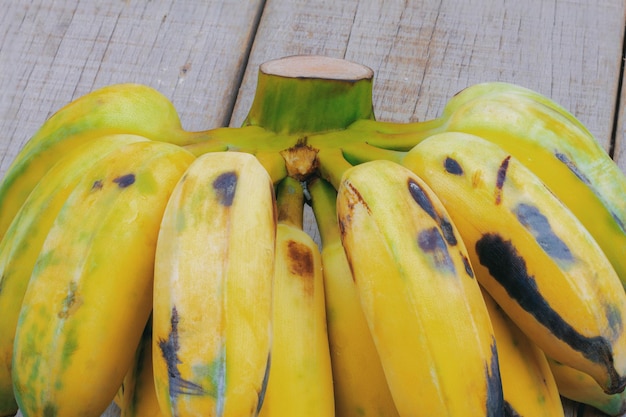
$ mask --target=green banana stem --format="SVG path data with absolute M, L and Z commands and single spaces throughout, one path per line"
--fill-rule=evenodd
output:
M 284 158 L 280 154 L 273 151 L 260 151 L 254 154 L 256 158 L 263 166 L 271 177 L 273 184 L 277 184 L 281 181 L 288 175 L 286 167 Z
M 291 177 L 286 177 L 277 185 L 277 195 L 276 199 L 278 212 L 277 217 L 279 223 L 287 224 L 300 229 L 304 228 L 303 227 L 304 190 L 301 183 L 297 180 Z
M 304 134 L 345 128 L 359 119 L 373 119 L 372 90 L 373 70 L 364 66 L 344 60 L 320 56 L 292 56 L 266 62 L 260 66 L 257 87 L 253 103 L 243 124 L 261 126 L 274 132 L 286 134 Z
M 308 183 L 307 187 L 311 196 L 311 205 L 320 235 L 322 246 L 326 247 L 341 239 L 338 224 L 336 208 L 336 201 L 337 193 L 334 187 L 328 182 L 321 178 L 315 178 Z
M 425 135 L 429 136 L 436 132 L 444 130 L 447 119 L 444 112 L 444 116 L 434 119 L 424 121 L 401 123 L 376 120 L 359 120 L 352 124 L 348 129 L 367 133 L 372 132 L 384 135 L 389 135 L 404 134 L 408 133 L 417 134 L 420 136 Z
M 319 167 L 318 169 L 320 176 L 332 184 L 335 189 L 338 189 L 343 175 L 345 171 L 353 166 L 344 158 L 343 151 L 339 148 L 329 148 L 327 149 L 321 149 L 317 155 L 317 159 L 319 163 Z
M 185 149 L 197 156 L 207 153 L 230 150 L 239 150 L 243 148 L 249 149 L 253 149 L 257 147 L 267 148 L 269 144 L 273 144 L 277 135 L 258 126 L 249 126 L 240 128 L 222 127 L 212 129 L 201 132 L 196 132 L 196 137 L 197 141 L 191 141 L 184 146 Z
M 406 152 L 380 148 L 367 143 L 355 143 L 343 147 L 342 150 L 344 157 L 348 162 L 354 165 L 374 160 L 379 160 L 383 159 L 398 163 L 401 163 L 406 153 Z

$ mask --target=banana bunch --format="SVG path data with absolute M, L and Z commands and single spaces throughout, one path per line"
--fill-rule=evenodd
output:
M 415 123 L 392 123 L 375 120 L 372 103 L 372 70 L 356 63 L 319 56 L 293 56 L 261 64 L 256 95 L 243 127 L 185 131 L 172 103 L 155 89 L 139 84 L 119 84 L 100 88 L 68 104 L 49 118 L 24 146 L 0 183 L 0 417 L 21 413 L 24 417 L 100 416 L 113 400 L 123 416 L 335 416 L 339 417 L 472 416 L 565 416 L 561 396 L 616 416 L 624 412 L 626 401 L 626 177 L 581 123 L 559 105 L 533 91 L 502 82 L 472 85 L 450 99 L 438 119 Z M 310 207 L 318 235 L 307 234 L 304 216 Z

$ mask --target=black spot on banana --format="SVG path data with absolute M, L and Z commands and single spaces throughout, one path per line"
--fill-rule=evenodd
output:
M 618 391 L 626 385 L 626 379 L 619 376 L 614 366 L 611 343 L 602 337 L 586 337 L 578 332 L 553 309 L 538 290 L 534 277 L 528 274 L 525 261 L 518 253 L 510 241 L 506 241 L 496 233 L 488 233 L 476 242 L 476 251 L 480 263 L 488 269 L 490 274 L 501 284 L 511 298 L 515 299 L 519 305 L 552 332 L 559 339 L 591 361 L 603 365 L 611 375 L 612 386 L 608 389 Z
M 517 218 L 523 226 L 532 233 L 537 242 L 550 257 L 560 263 L 569 263 L 575 260 L 568 246 L 554 233 L 546 216 L 540 212 L 537 207 L 529 204 L 521 203 L 516 207 L 514 212 Z
M 269 352 L 267 359 L 267 363 L 260 391 L 258 393 L 258 399 L 256 411 L 257 415 L 259 413 L 263 405 L 268 384 L 270 368 L 271 368 L 271 352 Z
M 465 173 L 464 172 L 460 164 L 455 159 L 448 157 L 444 160 L 444 167 L 447 172 L 452 174 L 455 175 L 462 175 Z
M 438 215 L 433 206 L 432 202 L 429 197 L 421 186 L 411 179 L 409 179 L 408 186 L 410 194 L 420 207 L 434 220 L 438 220 Z
M 445 240 L 449 245 L 454 246 L 458 243 L 454 233 L 452 225 L 449 220 L 439 214 L 435 209 L 426 191 L 418 184 L 413 180 L 409 178 L 408 185 L 409 191 L 412 197 L 417 203 L 431 218 L 439 223 Z
M 487 417 L 499 417 L 498 411 L 502 409 L 504 404 L 506 405 L 501 383 L 501 378 L 495 337 L 492 338 L 490 363 L 486 367 L 487 395 L 487 405 L 486 409 L 488 413 Z
M 95 180 L 93 184 L 91 190 L 92 191 L 94 191 L 99 190 L 103 188 L 103 184 L 102 180 Z
M 225 206 L 231 206 L 233 202 L 234 197 L 237 184 L 238 177 L 236 172 L 225 172 L 216 178 L 213 183 L 213 187 L 218 195 L 220 203 Z
M 472 268 L 471 264 L 467 256 L 465 256 L 462 252 L 461 255 L 465 269 L 465 272 L 472 278 L 474 278 L 475 277 L 474 272 Z
M 179 395 L 201 395 L 205 394 L 204 389 L 199 385 L 187 380 L 183 379 L 177 365 L 181 363 L 177 353 L 180 348 L 178 338 L 178 327 L 179 319 L 176 307 L 173 307 L 171 315 L 171 330 L 167 340 L 160 339 L 158 343 L 161 353 L 167 364 L 169 379 L 169 394 L 173 403 Z
M 129 174 L 123 175 L 114 179 L 113 178 L 113 182 L 117 184 L 120 188 L 126 188 L 135 183 L 135 175 L 131 173 L 132 174 Z
M 555 152 L 555 157 L 561 162 L 566 165 L 569 170 L 579 179 L 588 186 L 592 188 L 592 184 L 588 177 L 576 166 L 575 162 L 562 152 Z
M 496 205 L 501 204 L 502 194 L 502 188 L 506 179 L 506 174 L 508 169 L 509 163 L 511 156 L 509 155 L 502 161 L 500 165 L 497 173 L 497 177 L 495 195 L 495 201 Z
M 510 403 L 506 402 L 504 404 L 504 417 L 522 417 L 512 406 Z
M 452 274 L 456 274 L 456 269 L 448 251 L 448 247 L 437 227 L 432 228 L 423 230 L 419 232 L 417 240 L 419 246 L 425 253 L 430 254 L 434 264 L 439 269 L 446 270 Z

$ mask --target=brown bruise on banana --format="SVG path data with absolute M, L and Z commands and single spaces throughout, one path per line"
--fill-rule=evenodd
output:
M 351 221 L 352 217 L 352 213 L 357 205 L 361 205 L 366 211 L 368 215 L 372 213 L 367 203 L 363 198 L 361 194 L 355 186 L 347 181 L 343 184 L 347 190 L 343 192 L 346 197 L 347 213 L 339 218 L 339 226 L 340 234 L 343 238 L 346 234 L 346 230 L 348 225 Z
M 476 242 L 475 249 L 480 263 L 488 269 L 489 273 L 503 288 L 516 303 L 556 337 L 589 360 L 605 368 L 609 378 L 606 388 L 607 393 L 618 393 L 626 387 L 626 376 L 620 376 L 615 368 L 611 343 L 605 338 L 601 336 L 589 337 L 578 332 L 553 309 L 538 289 L 534 276 L 530 275 L 526 267 L 526 262 L 510 240 L 506 240 L 497 233 L 486 233 Z M 613 322 L 618 322 L 621 328 L 621 319 L 612 318 Z
M 219 202 L 224 206 L 228 207 L 232 205 L 234 199 L 237 186 L 238 178 L 238 174 L 234 171 L 231 171 L 220 174 L 212 183 L 213 188 L 216 193 Z
M 314 276 L 314 258 L 310 248 L 302 243 L 292 240 L 286 241 L 288 261 L 288 267 L 291 274 L 299 277 L 302 279 L 304 287 L 304 291 L 307 296 L 312 296 L 314 292 L 314 284 L 313 280 Z
M 162 356 L 166 363 L 168 371 L 169 393 L 170 399 L 175 407 L 179 395 L 196 396 L 205 395 L 206 393 L 202 386 L 183 378 L 178 367 L 182 362 L 178 356 L 178 352 L 180 348 L 178 331 L 179 317 L 175 306 L 171 310 L 170 323 L 171 328 L 167 340 L 160 338 L 158 344 Z
M 67 294 L 62 303 L 62 307 L 57 316 L 62 319 L 66 319 L 72 315 L 83 303 L 82 299 L 77 293 L 77 284 L 75 281 L 71 281 L 69 285 Z
M 501 203 L 502 197 L 502 189 L 504 185 L 506 178 L 507 171 L 508 169 L 511 156 L 509 154 L 501 163 L 499 167 L 497 172 L 495 194 L 495 204 L 498 205 Z
M 368 214 L 371 214 L 371 210 L 356 187 L 348 181 L 344 181 L 343 186 L 347 189 L 342 192 L 345 197 L 347 208 L 347 212 L 342 215 L 338 215 L 338 226 L 342 242 L 344 241 L 351 223 L 354 209 L 357 205 L 361 205 L 365 209 Z M 347 258 L 351 271 L 353 271 L 352 259 L 351 259 L 349 251 L 346 251 Z M 356 282 L 354 273 L 351 274 L 353 282 Z
M 504 397 L 499 366 L 498 354 L 497 350 L 495 337 L 492 336 L 490 347 L 491 351 L 489 362 L 485 364 L 485 378 L 487 385 L 487 392 L 486 403 L 487 417 L 494 417 L 509 416 L 502 413 L 505 408 L 504 401 Z

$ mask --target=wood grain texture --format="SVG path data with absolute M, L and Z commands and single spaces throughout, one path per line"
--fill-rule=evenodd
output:
M 388 1 L 369 2 L 361 1 L 267 0 L 231 125 L 238 125 L 244 118 L 254 92 L 258 65 L 266 60 L 293 54 L 322 54 L 353 60 L 371 67 L 375 71 L 374 100 L 376 114 L 379 119 L 400 122 L 430 119 L 439 115 L 450 97 L 466 86 L 483 81 L 505 81 L 519 84 L 551 97 L 579 117 L 605 147 L 609 147 L 619 75 L 624 23 L 625 4 L 621 1 L 605 0 L 598 2 L 533 0 L 525 2 L 493 0 L 470 1 L 428 0 L 418 2 Z
M 378 119 L 399 122 L 425 120 L 438 116 L 451 96 L 466 86 L 483 81 L 506 81 L 526 86 L 548 96 L 565 106 L 589 128 L 608 151 L 615 131 L 615 160 L 626 172 L 626 95 L 622 89 L 621 107 L 616 109 L 626 17 L 626 5 L 623 0 L 525 0 L 468 0 L 376 1 L 354 0 L 167 0 L 98 2 L 86 0 L 6 0 L 0 24 L 0 177 L 26 141 L 52 113 L 68 102 L 100 86 L 120 82 L 140 82 L 155 87 L 170 98 L 179 111 L 185 129 L 198 130 L 224 125 L 238 126 L 244 120 L 253 98 L 259 64 L 267 60 L 293 54 L 319 54 L 348 59 L 367 65 L 375 71 L 374 104 Z M 602 414 L 565 400 L 567 417 L 594 417 Z M 316 237 L 312 216 L 308 210 L 307 230 Z M 120 415 L 114 405 L 104 414 L 109 417 Z
M 156 88 L 169 97 L 179 110 L 183 126 L 191 131 L 220 126 L 228 122 L 262 3 L 258 0 L 195 1 L 189 0 L 170 0 L 100 2 L 69 0 L 51 2 L 43 0 L 23 1 L 11 0 L 0 26 L 0 90 L 2 94 L 0 104 L 0 176 L 5 171 L 19 149 L 47 118 L 66 103 L 98 87 L 119 82 L 139 82 Z

